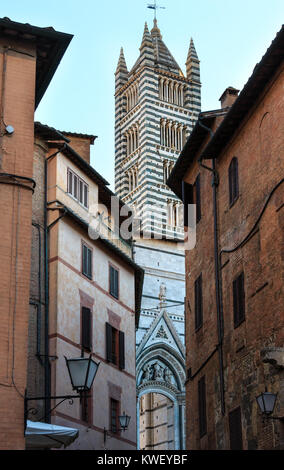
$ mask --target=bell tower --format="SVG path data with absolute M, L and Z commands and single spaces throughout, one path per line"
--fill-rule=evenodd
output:
M 191 39 L 186 62 L 185 75 L 164 42 L 155 15 L 153 27 L 150 32 L 147 23 L 145 24 L 138 57 L 132 68 L 128 71 L 124 55 L 121 49 L 115 76 L 116 80 L 115 93 L 115 192 L 126 204 L 133 207 L 141 229 L 134 241 L 133 254 L 135 262 L 145 270 L 139 325 L 136 335 L 136 378 L 138 405 L 137 439 L 138 448 L 153 449 L 185 449 L 184 421 L 185 393 L 184 303 L 185 289 L 185 269 L 183 245 L 177 242 L 183 241 L 182 203 L 165 183 L 191 131 L 200 112 L 200 79 L 199 62 L 194 45 Z M 159 427 L 150 435 L 147 430 L 161 422 L 167 422 L 169 426 Z M 158 8 L 155 1 L 152 9 Z
M 129 205 L 134 206 L 141 221 L 141 229 L 153 236 L 171 238 L 182 238 L 181 203 L 166 185 L 167 179 L 191 131 L 200 111 L 200 82 L 199 61 L 191 38 L 186 64 L 186 76 L 182 71 L 165 44 L 155 17 L 153 27 L 150 33 L 146 22 L 144 28 L 139 56 L 132 69 L 128 72 L 122 48 L 115 75 L 115 192 Z

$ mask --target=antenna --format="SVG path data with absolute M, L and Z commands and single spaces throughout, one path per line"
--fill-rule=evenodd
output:
M 155 10 L 154 11 L 154 18 L 156 21 L 156 13 L 157 9 L 164 9 L 166 8 L 158 5 L 157 4 L 156 0 L 154 0 L 154 4 L 148 4 L 147 8 Z

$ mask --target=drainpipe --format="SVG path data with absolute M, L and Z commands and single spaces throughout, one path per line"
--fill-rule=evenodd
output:
M 41 329 L 42 307 L 42 303 L 41 294 L 42 288 L 41 269 L 42 271 L 41 264 L 41 254 L 42 256 L 41 250 L 42 252 L 41 245 L 42 245 L 41 240 L 41 229 L 40 225 L 32 221 L 32 225 L 37 229 L 38 233 L 38 254 L 39 258 L 38 263 L 38 302 L 36 302 L 32 300 L 30 300 L 30 304 L 35 305 L 37 309 L 37 345 L 36 356 L 41 364 L 42 366 L 43 362 L 41 356 Z
M 45 320 L 44 324 L 45 332 L 45 343 L 44 356 L 45 378 L 45 396 L 50 398 L 51 394 L 50 365 L 49 358 L 49 281 L 48 258 L 48 237 L 47 214 L 47 190 L 48 162 L 65 148 L 67 144 L 63 144 L 61 148 L 47 158 L 45 158 L 44 167 L 44 254 L 45 276 Z M 46 422 L 50 422 L 50 410 L 51 408 L 50 399 L 45 400 L 45 418 Z
M 220 392 L 221 407 L 222 415 L 225 416 L 225 397 L 224 374 L 223 351 L 224 324 L 223 319 L 223 312 L 222 291 L 220 269 L 219 244 L 218 239 L 218 232 L 219 234 L 218 225 L 217 198 L 217 188 L 219 184 L 219 176 L 216 167 L 215 159 L 212 159 L 212 167 L 210 168 L 202 163 L 202 157 L 198 161 L 200 166 L 212 172 L 213 177 L 212 181 L 213 195 L 213 207 L 214 229 L 214 254 L 215 276 L 215 290 L 216 298 L 217 320 L 218 343 L 216 347 L 218 352 L 219 362 Z M 212 130 L 200 122 L 201 116 L 198 121 L 198 124 L 209 132 L 213 136 L 214 134 Z

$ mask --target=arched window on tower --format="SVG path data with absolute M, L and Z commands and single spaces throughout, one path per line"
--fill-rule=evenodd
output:
M 134 165 L 126 171 L 126 173 L 128 180 L 128 188 L 129 192 L 132 192 L 138 185 L 138 166 L 136 165 Z

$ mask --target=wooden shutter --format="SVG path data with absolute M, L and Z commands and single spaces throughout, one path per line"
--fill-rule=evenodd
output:
M 85 349 L 91 350 L 92 348 L 92 316 L 90 308 L 82 307 L 82 336 L 81 334 L 82 340 L 82 347 Z
M 233 300 L 234 322 L 234 326 L 235 328 L 241 324 L 245 319 L 245 302 L 244 279 L 244 273 L 242 272 L 233 282 Z
M 73 176 L 72 172 L 68 169 L 68 173 L 67 186 L 67 192 L 71 194 L 72 194 L 73 188 L 73 183 L 72 185 L 73 180 Z
M 73 175 L 73 195 L 77 200 L 78 196 L 78 177 L 75 175 Z
M 238 161 L 236 157 L 234 157 L 231 162 L 229 168 L 229 173 L 228 177 L 229 181 L 229 202 L 230 206 L 233 204 L 238 197 L 239 193 L 238 171 Z
M 79 189 L 78 187 L 79 193 L 79 198 L 78 198 L 81 204 L 82 202 L 83 204 L 83 181 L 81 180 L 79 180 Z
M 195 194 L 196 212 L 196 223 L 198 223 L 200 221 L 201 217 L 201 203 L 200 184 L 200 174 L 198 174 L 198 175 L 195 182 Z
M 118 270 L 110 266 L 110 294 L 116 298 L 118 299 L 119 295 L 118 276 L 119 275 Z
M 87 262 L 88 266 L 87 271 L 89 277 L 92 278 L 92 250 L 91 250 L 87 248 L 87 256 L 88 258 Z
M 184 210 L 184 226 L 188 227 L 189 225 L 188 212 L 188 206 L 189 204 L 193 204 L 193 187 L 192 185 L 187 183 L 184 181 L 182 181 L 182 198 Z
M 202 274 L 200 274 L 200 276 L 196 279 L 195 284 L 195 328 L 196 330 L 200 328 L 202 326 L 203 322 L 203 305 L 202 284 Z
M 205 376 L 204 376 L 199 380 L 198 385 L 198 396 L 199 416 L 199 425 L 200 437 L 204 436 L 207 432 L 207 427 L 206 406 L 206 391 Z
M 114 294 L 117 299 L 118 299 L 119 295 L 118 277 L 119 275 L 118 270 L 114 269 Z
M 83 244 L 82 253 L 82 270 L 83 274 L 87 275 L 87 249 L 86 245 Z
M 112 326 L 108 323 L 106 323 L 106 358 L 108 362 L 112 362 Z
M 88 205 L 88 185 L 86 184 L 84 184 L 84 205 L 87 209 Z
M 119 332 L 119 368 L 121 369 L 125 369 L 125 336 L 124 332 L 120 331 Z
M 243 450 L 242 433 L 241 411 L 240 407 L 229 413 L 229 418 L 230 440 L 230 449 L 233 450 Z

